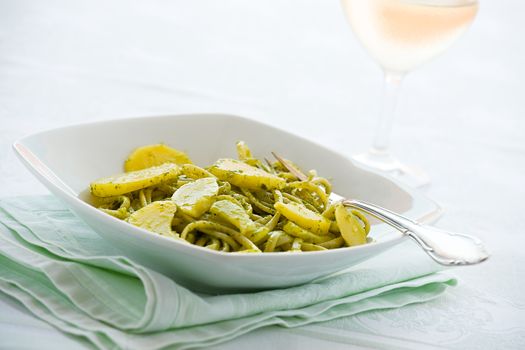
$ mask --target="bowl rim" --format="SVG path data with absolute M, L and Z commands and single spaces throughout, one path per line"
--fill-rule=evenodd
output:
M 212 117 L 221 117 L 251 123 L 293 135 L 303 141 L 313 144 L 314 146 L 338 155 L 356 167 L 387 179 L 393 183 L 413 198 L 423 199 L 432 205 L 434 209 L 416 220 L 421 223 L 428 223 L 436 221 L 443 213 L 443 209 L 436 202 L 417 190 L 401 183 L 395 179 L 370 168 L 358 164 L 345 154 L 295 133 L 283 129 L 248 117 L 224 113 L 203 112 L 201 113 L 167 114 L 150 116 L 139 116 L 96 121 L 71 124 L 32 133 L 16 140 L 12 145 L 17 156 L 28 169 L 41 182 L 52 192 L 51 187 L 59 191 L 84 209 L 94 213 L 102 221 L 122 226 L 122 230 L 133 231 L 149 241 L 165 242 L 167 244 L 174 244 L 182 249 L 187 248 L 192 249 L 203 254 L 230 259 L 240 257 L 248 259 L 258 259 L 294 256 L 316 255 L 316 256 L 369 249 L 371 245 L 391 245 L 406 238 L 402 233 L 373 242 L 361 245 L 320 251 L 304 251 L 299 254 L 295 252 L 224 252 L 214 250 L 188 243 L 180 239 L 175 239 L 156 234 L 116 218 L 99 210 L 80 198 L 78 194 L 66 184 L 38 157 L 33 153 L 27 143 L 31 139 L 43 136 L 50 133 L 59 132 L 64 132 L 85 127 L 116 123 L 126 123 L 132 121 L 173 118 Z

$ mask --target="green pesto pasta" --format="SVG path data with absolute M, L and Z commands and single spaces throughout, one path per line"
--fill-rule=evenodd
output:
M 327 179 L 319 176 L 316 171 L 310 169 L 306 180 L 299 179 L 278 161 L 272 162 L 255 158 L 246 144 L 241 141 L 236 144 L 238 159 L 222 158 L 206 168 L 195 165 L 185 153 L 162 144 L 142 146 L 133 151 L 126 160 L 124 173 L 97 180 L 90 184 L 93 205 L 108 214 L 156 234 L 207 249 L 228 253 L 315 252 L 367 243 L 370 225 L 365 215 L 359 211 L 347 209 L 342 203 L 329 201 L 333 185 Z M 290 162 L 296 170 L 300 168 Z

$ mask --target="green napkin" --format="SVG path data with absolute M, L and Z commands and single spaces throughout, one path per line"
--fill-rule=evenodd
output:
M 194 293 L 162 275 L 135 263 L 122 255 L 117 248 L 111 246 L 50 195 L 12 198 L 0 200 L 0 290 L 21 302 L 30 312 L 66 333 L 83 338 L 99 349 L 152 349 L 171 348 L 184 349 L 215 344 L 228 340 L 260 327 L 271 325 L 294 327 L 329 320 L 370 310 L 394 308 L 435 298 L 457 282 L 454 278 L 442 273 L 436 273 L 440 268 L 409 242 L 404 243 L 377 257 L 343 272 L 297 287 L 253 293 L 221 295 L 206 295 Z

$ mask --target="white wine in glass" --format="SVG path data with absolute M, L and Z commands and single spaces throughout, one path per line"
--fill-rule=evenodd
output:
M 344 12 L 356 36 L 369 53 L 384 70 L 385 80 L 382 109 L 374 143 L 368 152 L 354 157 L 358 162 L 388 173 L 413 186 L 422 186 L 429 182 L 428 176 L 420 170 L 403 165 L 388 152 L 388 141 L 399 88 L 404 76 L 410 71 L 446 50 L 468 27 L 475 17 L 478 9 L 478 0 L 342 0 Z

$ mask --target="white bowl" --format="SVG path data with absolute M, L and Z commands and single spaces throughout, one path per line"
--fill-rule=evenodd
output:
M 116 246 L 129 258 L 160 272 L 191 288 L 206 291 L 247 290 L 283 287 L 298 285 L 354 265 L 378 254 L 404 240 L 402 235 L 383 224 L 373 225 L 370 235 L 375 243 L 354 247 L 317 252 L 240 254 L 236 253 L 224 253 L 186 244 L 148 232 L 97 210 L 83 200 L 88 185 L 92 180 L 122 171 L 123 161 L 131 150 L 142 145 L 163 142 L 187 152 L 195 163 L 203 166 L 211 164 L 220 157 L 235 157 L 235 142 L 242 139 L 248 143 L 256 157 L 268 157 L 271 151 L 276 151 L 307 169 L 316 169 L 323 176 L 332 179 L 335 191 L 342 195 L 372 202 L 425 223 L 438 217 L 440 212 L 438 205 L 423 195 L 374 172 L 357 166 L 344 156 L 291 133 L 251 120 L 235 116 L 214 114 L 183 115 L 148 117 L 101 122 L 60 128 L 31 135 L 15 142 L 14 148 L 22 161 L 39 180 L 102 237 Z

